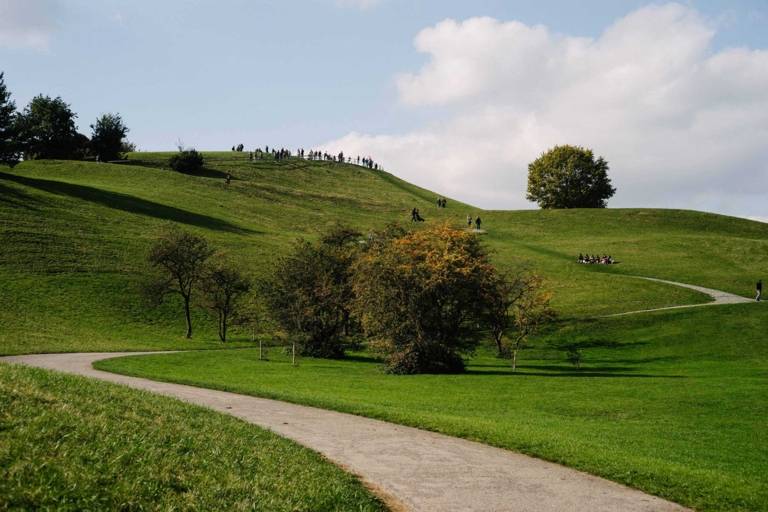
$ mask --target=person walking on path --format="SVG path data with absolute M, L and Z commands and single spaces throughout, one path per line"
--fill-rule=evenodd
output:
M 756 299 L 755 299 L 757 302 L 761 301 L 762 291 L 762 280 L 758 280 L 756 284 Z
M 471 216 L 469 214 L 467 217 L 467 222 L 468 228 L 471 228 L 473 223 L 473 220 Z
M 478 216 L 475 220 L 475 225 L 477 230 L 479 231 L 481 228 L 481 224 L 482 222 L 480 217 Z

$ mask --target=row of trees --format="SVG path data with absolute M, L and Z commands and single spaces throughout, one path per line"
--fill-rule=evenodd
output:
M 182 297 L 188 337 L 192 335 L 191 304 L 199 292 L 202 304 L 218 314 L 220 340 L 226 341 L 228 323 L 234 316 L 242 320 L 265 320 L 254 304 L 264 305 L 271 321 L 290 339 L 294 351 L 314 357 L 340 358 L 351 343 L 367 342 L 370 349 L 384 357 L 389 372 L 403 374 L 461 372 L 464 368 L 464 357 L 472 353 L 482 338 L 492 336 L 500 356 L 511 358 L 514 370 L 518 353 L 529 337 L 553 317 L 549 294 L 543 290 L 541 278 L 525 271 L 501 273 L 492 265 L 486 250 L 474 234 L 445 225 L 412 232 L 393 225 L 362 240 L 359 232 L 346 227 L 335 227 L 315 242 L 298 241 L 289 253 L 278 260 L 272 274 L 254 285 L 224 257 L 217 255 L 204 238 L 172 229 L 159 238 L 149 252 L 149 262 L 159 271 L 146 289 L 157 302 L 172 293 Z M 257 292 L 249 301 L 243 300 L 252 288 Z
M 476 236 L 466 231 L 444 225 L 410 232 L 394 225 L 371 235 L 361 244 L 360 234 L 347 228 L 336 228 L 314 243 L 303 241 L 297 243 L 292 252 L 278 260 L 274 274 L 261 287 L 268 306 L 278 324 L 298 342 L 303 352 L 320 357 L 338 357 L 344 354 L 345 339 L 360 337 L 367 340 L 369 348 L 383 356 L 389 372 L 402 374 L 458 372 L 464 370 L 464 357 L 472 353 L 481 339 L 492 332 L 500 355 L 516 359 L 517 352 L 536 329 L 555 315 L 549 305 L 550 295 L 543 290 L 541 278 L 526 272 L 501 273 L 491 264 L 487 251 Z
M 81 159 L 89 156 L 96 157 L 103 161 L 119 159 L 122 152 L 136 149 L 124 139 L 129 130 L 125 125 L 120 115 L 108 113 L 101 116 L 91 126 L 91 138 L 79 133 L 76 124 L 77 115 L 66 102 L 59 97 L 53 98 L 42 95 L 35 96 L 22 111 L 18 111 L 4 80 L 4 74 L 0 72 L 0 164 L 13 166 L 22 159 Z

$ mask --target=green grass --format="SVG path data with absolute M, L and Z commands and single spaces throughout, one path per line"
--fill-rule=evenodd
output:
M 146 269 L 145 256 L 153 238 L 165 224 L 172 223 L 204 235 L 257 277 L 269 272 L 273 261 L 298 237 L 312 237 L 338 222 L 346 222 L 365 232 L 395 220 L 408 221 L 410 208 L 419 207 L 429 223 L 445 221 L 462 225 L 467 214 L 482 213 L 487 240 L 500 267 L 525 265 L 543 274 L 555 294 L 554 305 L 564 317 L 577 317 L 708 301 L 707 297 L 693 291 L 623 277 L 632 274 L 675 279 L 749 295 L 756 276 L 768 266 L 768 225 L 717 215 L 671 210 L 597 210 L 485 212 L 451 200 L 446 210 L 434 207 L 433 194 L 387 174 L 350 165 L 295 160 L 249 162 L 245 153 L 206 153 L 207 169 L 201 176 L 182 175 L 166 169 L 169 153 L 138 153 L 130 155 L 131 166 L 82 162 L 32 161 L 0 170 L 0 297 L 0 354 L 94 350 L 140 350 L 217 347 L 214 321 L 205 313 L 196 310 L 196 336 L 192 342 L 185 340 L 180 304 L 173 301 L 157 309 L 144 304 L 138 291 Z M 622 263 L 611 268 L 576 265 L 575 255 L 579 252 L 612 252 Z M 247 342 L 246 333 L 233 331 L 234 341 Z M 231 186 L 225 187 L 223 177 L 227 171 L 234 175 Z
M 357 480 L 312 451 L 240 420 L 167 398 L 78 377 L 0 363 L 0 510 L 173 510 L 368 511 L 385 509 Z
M 485 211 L 451 200 L 443 211 L 433 204 L 437 195 L 386 174 L 349 165 L 295 160 L 249 162 L 245 153 L 206 153 L 206 171 L 195 177 L 167 170 L 168 153 L 135 153 L 126 165 L 30 160 L 0 174 L 0 354 L 51 352 L 220 348 L 213 318 L 196 308 L 194 340 L 185 340 L 180 303 L 171 301 L 156 309 L 142 301 L 139 289 L 147 269 L 145 257 L 154 236 L 169 223 L 205 236 L 257 278 L 271 271 L 273 261 L 298 237 L 312 237 L 340 221 L 366 232 L 392 221 L 408 221 L 411 207 L 419 207 L 428 224 L 443 222 L 463 225 L 467 214 L 481 214 L 494 260 L 502 269 L 523 265 L 542 274 L 563 322 L 551 340 L 601 345 L 586 349 L 586 368 L 576 372 L 562 362 L 562 352 L 533 350 L 519 375 L 510 375 L 506 365 L 482 351 L 472 360 L 468 375 L 395 377 L 381 374 L 379 364 L 362 355 L 343 361 L 305 361 L 295 369 L 274 352 L 270 362 L 257 361 L 253 350 L 213 351 L 104 362 L 104 367 L 323 406 L 429 428 L 533 454 L 590 471 L 705 510 L 768 509 L 765 484 L 767 360 L 763 340 L 768 323 L 764 307 L 745 305 L 607 319 L 589 319 L 606 314 L 709 301 L 695 291 L 629 278 L 638 275 L 680 281 L 750 296 L 757 277 L 768 278 L 768 225 L 725 216 L 681 210 L 621 209 L 549 211 Z M 622 263 L 614 266 L 586 266 L 575 263 L 578 252 L 611 254 Z M 235 330 L 229 347 L 249 346 L 249 334 Z M 230 186 L 223 184 L 227 171 L 235 176 Z M 5 373 L 0 386 L 13 382 Z M 54 405 L 33 405 L 43 412 Z M 135 395 L 137 403 L 152 399 Z M 71 395 L 70 401 L 91 399 Z
M 362 354 L 339 361 L 304 359 L 294 369 L 280 349 L 272 349 L 268 361 L 260 361 L 256 350 L 185 353 L 106 360 L 96 364 L 100 369 L 280 399 L 374 417 L 464 437 L 534 455 L 588 471 L 699 509 L 728 511 L 768 509 L 768 401 L 768 347 L 765 343 L 768 309 L 764 305 L 748 304 L 569 322 L 538 340 L 536 349 L 525 352 L 519 374 L 512 374 L 507 363 L 483 349 L 472 359 L 467 375 L 392 376 L 382 373 L 380 364 Z M 565 341 L 584 345 L 583 367 L 579 370 L 564 362 L 562 353 L 546 348 Z

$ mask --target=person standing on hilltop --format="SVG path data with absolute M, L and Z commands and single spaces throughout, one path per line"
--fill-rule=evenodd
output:
M 762 293 L 762 280 L 758 280 L 756 284 L 756 299 L 755 299 L 758 303 L 761 299 Z

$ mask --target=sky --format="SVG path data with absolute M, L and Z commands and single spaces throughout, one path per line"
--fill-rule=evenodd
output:
M 316 148 L 372 157 L 394 174 L 437 192 L 484 208 L 507 209 L 535 208 L 525 197 L 528 163 L 557 143 L 586 146 L 607 160 L 617 192 L 608 207 L 651 207 L 695 209 L 768 220 L 768 0 L 694 0 L 674 3 L 625 0 L 456 1 L 452 0 L 209 0 L 100 0 L 0 0 L 0 70 L 20 109 L 36 94 L 60 96 L 78 113 L 79 130 L 89 135 L 89 126 L 101 113 L 120 112 L 130 129 L 129 138 L 142 150 L 174 150 L 178 141 L 201 150 L 224 150 L 239 142 L 251 147 Z

